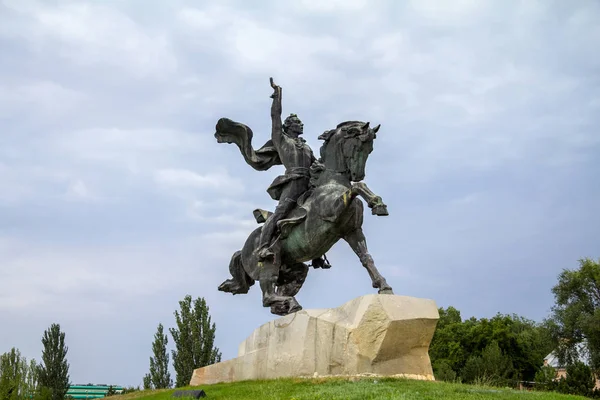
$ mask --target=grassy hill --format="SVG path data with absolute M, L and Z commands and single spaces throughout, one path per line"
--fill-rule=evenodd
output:
M 248 381 L 225 384 L 205 385 L 198 388 L 205 390 L 208 399 L 255 400 L 313 400 L 324 399 L 328 400 L 339 399 L 350 400 L 381 399 L 430 400 L 439 399 L 500 399 L 563 400 L 574 399 L 583 400 L 583 397 L 541 392 L 529 392 L 469 385 L 387 378 L 382 379 L 374 378 L 366 378 L 353 381 L 346 379 L 325 379 L 284 379 L 264 381 Z M 156 390 L 137 392 L 120 396 L 114 400 L 171 400 L 172 390 Z

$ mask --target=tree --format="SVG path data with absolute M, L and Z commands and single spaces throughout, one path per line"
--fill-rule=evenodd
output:
M 549 365 L 546 365 L 541 367 L 535 376 L 536 390 L 554 391 L 557 387 L 556 374 L 555 368 Z
M 465 365 L 462 371 L 462 376 L 465 382 L 470 383 L 480 381 L 496 386 L 502 386 L 508 383 L 515 373 L 511 358 L 503 353 L 498 345 L 495 341 L 489 344 L 483 351 L 481 356 L 470 356 Z
M 566 378 L 564 381 L 564 385 L 558 386 L 565 393 L 572 394 L 576 394 L 584 396 L 591 396 L 593 390 L 595 386 L 595 380 L 591 370 L 588 366 L 581 362 L 577 362 L 568 366 L 566 370 Z
M 152 388 L 152 380 L 150 374 L 146 374 L 143 378 L 143 389 L 146 390 L 151 390 Z
M 126 394 L 135 392 L 140 390 L 140 388 L 139 386 L 135 387 L 131 386 L 129 387 L 123 388 L 123 391 L 122 389 L 121 394 Z
M 52 400 L 63 400 L 69 387 L 69 365 L 66 358 L 68 348 L 65 344 L 65 333 L 60 331 L 60 325 L 54 323 L 44 333 L 42 340 L 43 347 L 42 354 L 42 362 L 39 369 L 39 385 L 51 390 Z
M 0 356 L 0 400 L 17 400 L 23 398 L 26 390 L 25 386 L 26 382 L 27 367 L 26 360 L 21 354 L 18 349 L 12 348 L 9 352 L 5 353 Z
M 450 382 L 454 382 L 457 376 L 456 372 L 452 369 L 447 360 L 437 360 L 433 365 L 433 369 L 434 375 L 436 380 Z
M 108 397 L 116 395 L 117 393 L 113 386 L 114 385 L 109 385 L 109 387 L 105 395 L 105 397 Z
M 31 359 L 28 366 L 27 377 L 25 386 L 28 397 L 32 397 L 36 393 L 38 385 L 39 375 L 39 367 L 35 359 Z
M 575 270 L 564 269 L 558 276 L 558 282 L 552 289 L 555 299 L 555 304 L 552 310 L 552 315 L 547 322 L 552 332 L 554 339 L 557 344 L 556 354 L 561 364 L 567 366 L 572 365 L 581 360 L 585 360 L 596 374 L 600 373 L 600 259 L 596 261 L 586 258 L 579 261 L 579 268 Z
M 20 351 L 13 347 L 9 352 L 0 355 L 0 400 L 13 400 L 30 398 L 34 396 L 36 391 L 38 368 L 35 360 L 32 358 L 28 364 L 25 357 L 22 357 Z
M 151 385 L 157 389 L 161 389 L 170 388 L 173 383 L 168 369 L 169 367 L 169 356 L 167 349 L 168 340 L 167 336 L 163 331 L 163 325 L 159 323 L 152 346 L 154 357 L 150 357 L 150 373 L 149 373 Z
M 543 325 L 515 315 L 505 315 L 499 314 L 490 319 L 484 318 L 479 319 L 471 318 L 463 321 L 459 311 L 451 306 L 447 309 L 439 308 L 440 319 L 431 343 L 429 352 L 435 375 L 442 376 L 446 379 L 467 381 L 484 380 L 489 383 L 501 385 L 509 380 L 533 380 L 545 357 L 555 347 L 548 331 Z M 452 377 L 455 372 L 456 378 Z
M 192 297 L 188 294 L 183 300 L 179 302 L 180 308 L 180 312 L 176 311 L 174 313 L 176 320 L 177 328 L 169 328 L 176 348 L 172 352 L 173 362 L 176 375 L 176 387 L 184 386 L 189 384 L 194 369 L 206 366 L 221 361 L 221 354 L 218 348 L 214 347 L 214 343 L 216 327 L 214 323 L 211 324 L 211 318 L 209 313 L 209 309 L 204 298 L 198 298 L 193 301 L 193 308 L 192 305 Z
M 468 356 L 463 347 L 463 341 L 466 336 L 466 326 L 463 322 L 459 311 L 453 307 L 447 307 L 449 309 L 439 308 L 439 313 L 440 317 L 433 337 L 430 345 L 429 352 L 431 358 L 432 364 L 436 369 L 441 368 L 445 370 L 444 374 L 448 376 L 448 368 L 457 373 L 464 365 Z

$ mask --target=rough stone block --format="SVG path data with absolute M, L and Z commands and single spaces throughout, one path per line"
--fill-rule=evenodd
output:
M 356 298 L 337 308 L 304 310 L 274 320 L 259 327 L 239 346 L 238 357 L 195 370 L 189 384 L 193 386 L 223 382 L 258 379 L 271 379 L 283 377 L 343 376 L 355 376 L 369 374 L 385 376 L 402 376 L 415 379 L 434 380 L 428 350 L 439 316 L 436 303 L 432 300 L 393 295 L 374 295 Z

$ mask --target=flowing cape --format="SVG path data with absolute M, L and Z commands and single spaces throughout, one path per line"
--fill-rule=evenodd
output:
M 217 121 L 215 137 L 218 143 L 232 143 L 236 144 L 248 165 L 252 167 L 256 170 L 262 171 L 267 170 L 274 165 L 281 165 L 282 163 L 272 140 L 268 140 L 262 147 L 257 150 L 253 150 L 252 143 L 253 133 L 250 127 L 238 122 L 226 118 L 222 118 Z

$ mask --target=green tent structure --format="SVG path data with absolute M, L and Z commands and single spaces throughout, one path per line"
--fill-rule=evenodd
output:
M 66 393 L 66 397 L 70 397 L 74 399 L 93 399 L 104 398 L 108 392 L 111 387 L 115 392 L 116 394 L 120 394 L 124 388 L 120 386 L 111 385 L 100 385 L 88 384 L 86 385 L 71 385 Z

